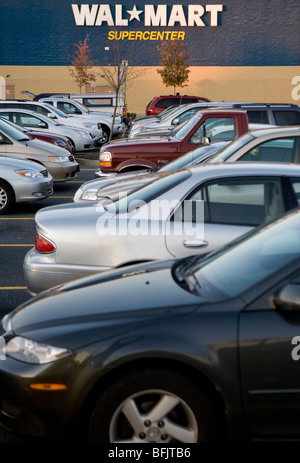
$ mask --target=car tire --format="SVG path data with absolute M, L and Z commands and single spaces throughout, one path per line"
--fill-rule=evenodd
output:
M 12 188 L 9 184 L 5 182 L 0 180 L 0 214 L 4 214 L 8 212 L 13 206 L 15 203 L 15 196 L 14 192 Z
M 108 127 L 104 127 L 102 126 L 103 135 L 102 138 L 102 144 L 104 144 L 108 142 L 110 134 L 110 131 Z
M 205 393 L 195 383 L 184 376 L 174 371 L 158 368 L 133 371 L 119 378 L 117 382 L 111 385 L 107 389 L 97 400 L 90 417 L 89 426 L 89 443 L 172 443 L 177 442 L 186 443 L 211 442 L 215 440 L 216 434 L 216 428 L 213 409 Z M 163 401 L 159 408 L 155 406 L 159 401 Z

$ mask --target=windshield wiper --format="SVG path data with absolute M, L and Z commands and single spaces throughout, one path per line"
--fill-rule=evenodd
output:
M 180 285 L 182 287 L 188 291 L 195 294 L 200 295 L 200 291 L 201 287 L 198 281 L 193 272 L 191 272 L 191 268 L 193 268 L 195 263 L 199 260 L 199 256 L 193 256 L 195 257 L 190 257 L 182 261 L 177 265 L 173 269 L 173 276 Z

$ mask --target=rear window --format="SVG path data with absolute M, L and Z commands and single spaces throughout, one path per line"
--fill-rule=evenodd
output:
M 276 111 L 275 109 L 274 114 L 274 118 L 277 125 L 283 125 L 300 124 L 300 111 L 284 111 L 280 110 Z

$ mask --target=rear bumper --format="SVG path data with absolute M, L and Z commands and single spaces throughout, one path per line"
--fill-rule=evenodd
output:
M 43 291 L 61 284 L 81 278 L 104 271 L 111 270 L 111 267 L 59 264 L 55 262 L 55 253 L 51 254 L 41 254 L 34 248 L 32 248 L 25 257 L 23 265 L 25 279 L 28 292 L 32 295 L 36 295 Z

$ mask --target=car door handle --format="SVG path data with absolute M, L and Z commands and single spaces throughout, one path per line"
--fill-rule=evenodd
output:
M 185 240 L 183 243 L 185 247 L 198 247 L 207 246 L 209 243 L 207 241 L 203 240 L 192 239 L 190 240 Z

